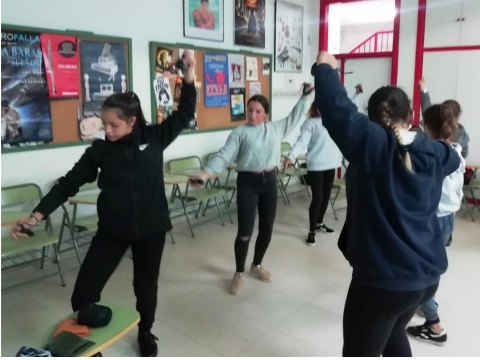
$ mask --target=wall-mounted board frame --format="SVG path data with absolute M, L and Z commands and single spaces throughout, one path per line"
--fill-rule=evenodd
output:
M 79 106 L 86 103 L 84 102 L 85 94 L 85 85 L 83 76 L 78 76 L 79 86 L 80 91 L 77 97 L 59 99 L 50 97 L 50 110 L 51 116 L 53 140 L 48 143 L 32 146 L 23 146 L 7 148 L 2 147 L 2 154 L 5 154 L 24 151 L 30 151 L 75 146 L 81 146 L 89 143 L 89 141 L 82 141 L 79 128 Z M 72 36 L 76 38 L 78 47 L 80 49 L 79 74 L 82 75 L 82 42 L 93 46 L 98 45 L 96 52 L 100 48 L 99 58 L 110 49 L 114 49 L 117 44 L 122 51 L 123 64 L 121 68 L 127 74 L 116 74 L 117 78 L 118 86 L 125 91 L 131 91 L 133 87 L 132 52 L 132 42 L 131 38 L 113 36 L 96 34 L 92 32 L 75 30 L 62 30 L 43 28 L 38 28 L 8 24 L 1 24 L 2 31 L 7 30 L 19 32 L 25 32 L 58 35 Z M 91 83 L 93 100 L 95 91 L 93 85 L 97 79 L 92 79 Z M 109 75 L 99 75 L 100 79 L 106 76 L 108 79 Z
M 272 70 L 271 66 L 272 58 L 270 54 L 257 53 L 245 51 L 200 47 L 189 44 L 150 42 L 150 74 L 152 113 L 152 123 L 159 123 L 172 111 L 176 109 L 178 97 L 177 89 L 182 75 L 175 65 L 176 61 L 181 58 L 185 50 L 191 51 L 197 60 L 196 71 L 196 84 L 198 93 L 197 102 L 197 117 L 191 124 L 191 129 L 183 131 L 182 134 L 195 134 L 207 132 L 227 130 L 246 123 L 245 122 L 246 103 L 253 93 L 259 93 L 267 97 L 271 105 L 272 95 Z M 216 97 L 218 101 L 209 93 L 209 89 L 218 85 L 218 81 L 229 86 L 220 92 L 224 95 Z M 214 71 L 210 73 L 210 68 L 217 69 L 218 77 Z M 243 111 L 241 107 L 242 99 L 243 97 Z

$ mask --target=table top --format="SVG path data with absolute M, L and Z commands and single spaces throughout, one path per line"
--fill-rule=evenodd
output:
M 26 212 L 18 211 L 2 211 L 1 214 L 1 226 L 10 226 L 14 225 L 20 220 L 22 220 L 30 217 L 30 213 Z
M 98 199 L 99 193 L 94 193 L 92 194 L 80 194 L 70 198 L 68 200 L 70 204 L 94 205 L 96 205 Z
M 194 169 L 193 170 L 177 171 L 179 172 L 174 171 L 170 171 L 165 174 L 168 175 L 174 175 L 179 176 L 177 175 L 190 177 L 199 176 L 203 172 L 202 170 Z M 213 179 L 219 177 L 219 174 L 214 174 L 209 176 L 209 179 Z
M 174 185 L 187 183 L 189 181 L 189 177 L 185 175 L 179 175 L 168 173 L 166 174 L 164 174 L 164 183 L 167 185 Z
M 234 163 L 235 164 L 231 164 L 227 166 L 227 170 L 232 170 L 236 169 L 237 165 Z

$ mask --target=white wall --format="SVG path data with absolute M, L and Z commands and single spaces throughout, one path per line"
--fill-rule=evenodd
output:
M 393 21 L 387 21 L 385 22 L 380 22 L 364 24 L 349 25 L 347 26 L 342 25 L 340 29 L 340 54 L 348 53 L 356 47 L 366 40 L 375 33 L 382 31 L 393 31 Z
M 131 37 L 133 41 L 133 89 L 141 98 L 145 113 L 148 117 L 151 112 L 148 45 L 149 41 L 190 43 L 200 46 L 225 49 L 240 49 L 233 45 L 234 0 L 225 0 L 225 43 L 219 43 L 183 38 L 183 1 L 179 0 L 83 0 L 79 1 L 55 0 L 2 0 L 2 23 L 63 30 L 68 29 L 80 30 L 109 35 Z M 2 155 L 2 187 L 29 182 L 34 182 L 40 185 L 45 192 L 49 189 L 53 181 L 67 172 L 84 151 L 84 145 L 57 149 L 31 151 Z M 195 154 L 202 156 L 218 150 L 224 143 L 230 131 L 221 131 L 203 134 L 181 136 L 165 151 L 165 160 Z M 316 56 L 318 47 L 318 25 L 319 1 L 313 0 L 289 0 L 304 6 L 304 73 L 294 75 L 296 84 L 310 80 L 310 68 Z M 244 48 L 256 52 L 273 53 L 274 43 L 274 0 L 267 0 L 266 49 Z M 274 98 L 272 106 L 272 118 L 277 119 L 287 115 L 296 102 L 296 98 Z M 283 89 L 285 85 L 285 74 L 273 74 L 273 89 Z M 299 131 L 290 136 L 289 140 L 294 141 Z M 307 44 L 310 35 L 311 45 Z

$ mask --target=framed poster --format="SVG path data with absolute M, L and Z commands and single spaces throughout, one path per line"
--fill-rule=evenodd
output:
M 274 59 L 276 72 L 302 72 L 303 64 L 303 7 L 299 5 L 277 0 L 275 3 L 275 48 Z
M 266 11 L 265 0 L 235 0 L 235 25 L 234 42 L 236 45 L 249 46 L 260 48 L 265 48 L 265 17 Z
M 183 0 L 184 16 L 184 37 L 189 38 L 200 39 L 220 42 L 224 42 L 224 0 Z

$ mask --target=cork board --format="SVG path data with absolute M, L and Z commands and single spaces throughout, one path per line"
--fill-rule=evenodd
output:
M 210 107 L 205 104 L 205 90 L 204 56 L 206 52 L 229 56 L 243 55 L 244 61 L 244 68 L 245 74 L 243 83 L 245 108 L 246 114 L 246 103 L 251 96 L 250 85 L 251 81 L 260 85 L 260 93 L 268 98 L 271 105 L 271 55 L 241 51 L 198 47 L 188 44 L 174 44 L 151 42 L 150 47 L 151 84 L 152 104 L 152 119 L 158 123 L 167 116 L 158 114 L 163 113 L 163 109 L 160 111 L 157 105 L 158 95 L 155 91 L 154 87 L 155 81 L 159 75 L 159 69 L 157 58 L 160 49 L 167 49 L 170 51 L 171 61 L 173 65 L 180 57 L 180 52 L 184 49 L 193 50 L 197 62 L 196 69 L 196 84 L 198 91 L 196 114 L 196 130 L 185 130 L 184 133 L 190 133 L 219 130 L 231 128 L 245 124 L 247 120 L 232 120 L 230 92 L 231 87 L 229 86 L 229 105 Z M 248 80 L 247 67 L 247 58 L 255 58 L 257 65 L 257 80 Z M 175 97 L 175 88 L 176 82 L 179 76 L 173 71 L 165 76 L 169 83 L 172 96 Z M 174 101 L 173 105 L 168 113 L 176 109 L 178 102 Z

